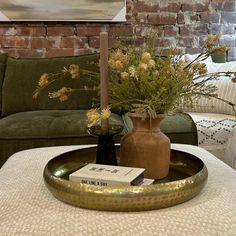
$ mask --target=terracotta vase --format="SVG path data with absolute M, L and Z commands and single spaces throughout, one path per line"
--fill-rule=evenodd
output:
M 129 113 L 129 117 L 130 117 L 133 123 L 133 128 L 130 132 L 123 136 L 121 140 L 120 153 L 120 165 L 123 166 L 136 167 L 145 168 L 144 177 L 154 179 L 159 179 L 163 178 L 167 176 L 169 171 L 170 153 L 170 140 L 165 134 L 160 131 L 160 122 L 165 116 L 164 114 L 159 115 L 157 118 L 153 119 L 148 118 L 144 119 L 140 117 L 140 115 L 133 113 Z

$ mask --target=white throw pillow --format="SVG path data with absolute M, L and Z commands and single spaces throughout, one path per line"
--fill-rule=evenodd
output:
M 185 54 L 184 57 L 185 61 L 189 61 L 190 62 L 196 59 L 199 55 L 200 54 Z M 212 58 L 210 56 L 203 61 L 204 62 L 208 62 L 206 63 L 211 62 L 212 62 Z
M 236 113 L 232 108 L 232 106 L 231 106 L 226 103 L 215 98 L 211 98 L 209 99 L 204 96 L 200 96 L 202 97 L 197 100 L 199 101 L 194 102 L 193 107 L 191 108 L 187 108 L 184 110 L 188 111 L 197 112 L 212 113 L 216 113 L 232 115 L 236 115 Z M 236 83 L 233 83 L 230 78 L 223 76 L 222 76 L 217 79 L 219 80 L 212 81 L 210 82 L 217 86 L 218 90 L 217 93 L 219 98 L 221 98 L 230 102 L 234 104 L 236 104 Z M 236 72 L 236 61 L 232 61 L 232 62 L 223 63 L 205 62 L 206 65 L 208 70 L 208 73 L 223 72 L 231 71 L 232 72 Z

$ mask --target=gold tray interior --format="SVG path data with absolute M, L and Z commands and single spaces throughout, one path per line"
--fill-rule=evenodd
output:
M 155 209 L 171 206 L 181 203 L 190 199 L 197 195 L 205 185 L 207 178 L 207 169 L 203 162 L 194 155 L 184 152 L 173 150 L 171 150 L 170 168 L 169 175 L 165 178 L 160 180 L 156 180 L 153 185 L 145 186 L 117 186 L 103 187 L 76 183 L 69 180 L 69 175 L 88 163 L 94 163 L 96 158 L 96 147 L 85 148 L 72 151 L 62 154 L 49 161 L 44 170 L 44 177 L 45 183 L 48 188 L 57 199 L 70 204 L 91 209 L 117 211 L 135 211 Z M 119 146 L 117 146 L 117 156 L 119 153 Z

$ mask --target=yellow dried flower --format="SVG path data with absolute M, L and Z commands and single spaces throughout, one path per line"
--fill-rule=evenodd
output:
M 115 68 L 115 60 L 111 59 L 109 59 L 108 63 L 111 68 Z
M 87 125 L 89 128 L 98 123 L 101 121 L 101 116 L 97 108 L 93 109 L 90 109 L 86 114 L 88 121 L 88 125 Z
M 219 42 L 221 35 L 222 34 L 218 33 L 215 35 L 208 35 L 206 41 L 206 47 L 209 49 L 213 47 L 213 45 Z
M 68 100 L 68 95 L 63 94 L 63 95 L 60 96 L 59 99 L 61 102 Z
M 71 78 L 74 79 L 78 79 L 79 77 L 79 66 L 75 64 L 71 64 L 69 67 L 69 73 L 71 74 Z
M 146 52 L 144 52 L 141 57 L 141 60 L 144 62 L 148 62 L 151 58 L 151 57 L 150 53 Z
M 45 74 L 42 74 L 40 78 L 38 83 L 39 87 L 42 87 L 48 84 L 49 83 L 48 78 L 49 78 L 47 73 L 43 73 Z
M 146 71 L 148 69 L 148 65 L 145 63 L 141 63 L 138 65 L 138 69 L 141 71 Z
M 124 79 L 128 78 L 129 76 L 130 75 L 126 72 L 121 72 L 121 78 Z
M 111 112 L 109 107 L 108 107 L 104 109 L 102 109 L 101 114 L 101 119 L 107 119 L 111 116 Z
M 155 61 L 152 59 L 148 61 L 148 68 L 154 68 L 155 66 Z
M 114 69 L 122 69 L 123 68 L 123 64 L 120 60 L 116 60 L 118 61 L 115 61 L 114 65 Z
M 37 99 L 39 95 L 39 91 L 37 90 L 36 89 L 33 95 L 33 99 Z
M 134 66 L 130 66 L 128 69 L 128 74 L 129 72 L 130 77 L 134 77 L 136 74 L 136 70 Z
M 114 51 L 110 54 L 110 59 L 111 59 L 115 61 L 119 60 L 120 61 L 125 62 L 127 60 L 127 56 L 119 49 L 118 49 Z
M 64 87 L 60 89 L 59 90 L 54 92 L 50 92 L 48 95 L 48 97 L 53 99 L 58 98 L 59 98 L 60 101 L 64 101 L 67 100 L 65 96 L 69 96 L 68 95 L 71 91 L 71 89 L 69 88 Z

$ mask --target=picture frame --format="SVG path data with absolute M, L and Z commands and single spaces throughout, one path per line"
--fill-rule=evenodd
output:
M 15 21 L 91 21 L 114 22 L 122 22 L 126 21 L 126 0 L 62 0 L 0 0 L 0 22 Z

